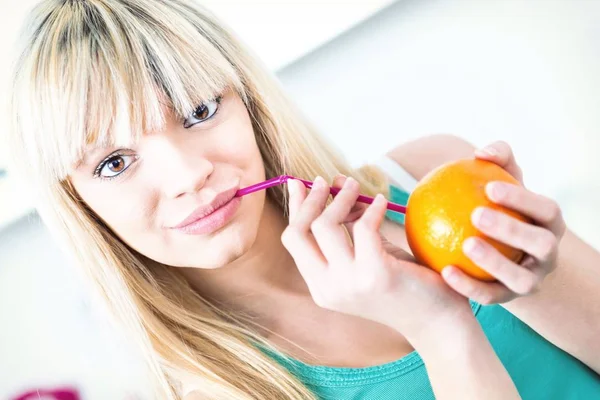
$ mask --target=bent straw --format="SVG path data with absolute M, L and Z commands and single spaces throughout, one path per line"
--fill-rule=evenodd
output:
M 288 175 L 282 175 L 241 189 L 239 189 L 236 193 L 235 197 L 241 197 L 254 192 L 287 183 L 288 180 L 293 179 L 300 181 L 309 189 L 313 186 L 313 182 L 305 180 Z M 406 212 L 406 207 L 392 202 L 388 201 L 387 208 L 389 210 L 405 214 Z M 364 203 L 371 204 L 375 198 L 363 195 L 358 195 L 357 201 Z M 335 196 L 341 190 L 340 188 L 330 187 L 330 193 Z

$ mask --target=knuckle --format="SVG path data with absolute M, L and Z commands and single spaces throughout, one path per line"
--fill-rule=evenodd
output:
M 515 171 L 520 179 L 521 178 L 523 177 L 523 170 L 519 165 L 515 165 Z
M 529 293 L 530 295 L 533 294 L 538 293 L 540 291 L 540 287 L 541 285 L 539 281 L 536 281 L 532 286 L 530 289 Z
M 553 200 L 549 200 L 549 201 L 545 215 L 546 222 L 551 222 L 562 218 L 562 212 L 560 207 L 557 202 Z
M 486 291 L 480 289 L 476 289 L 471 297 L 477 301 L 479 303 L 483 305 L 490 305 L 495 303 L 495 300 L 492 294 Z
M 536 245 L 538 250 L 538 256 L 543 259 L 550 257 L 554 252 L 557 247 L 557 240 L 555 236 L 550 231 L 544 230 L 537 236 L 537 241 Z
M 293 243 L 297 240 L 299 236 L 299 231 L 293 226 L 291 225 L 285 228 L 281 235 L 281 240 L 283 244 L 287 247 Z
M 538 280 L 536 276 L 532 273 L 525 274 L 521 274 L 517 280 L 517 284 L 515 286 L 514 291 L 520 295 L 529 295 L 533 293 L 536 289 L 538 284 Z
M 507 141 L 503 140 L 498 140 L 496 143 L 496 145 L 504 147 L 506 149 L 510 149 L 510 146 Z
M 561 217 L 558 223 L 557 229 L 557 233 L 558 237 L 562 237 L 565 233 L 567 229 L 567 226 L 565 220 Z
M 493 303 L 493 298 L 490 292 L 480 285 L 472 283 L 469 283 L 466 288 L 465 293 L 469 298 L 473 299 L 479 303 L 485 305 Z
M 328 309 L 328 307 L 329 307 L 327 302 L 323 296 L 319 294 L 314 294 L 312 295 L 314 303 L 318 306 L 318 307 Z
M 379 286 L 378 279 L 374 275 L 370 274 L 364 274 L 357 282 L 355 286 L 355 290 L 357 294 L 362 295 L 366 295 L 371 294 L 376 292 Z
M 500 141 L 496 141 L 493 145 L 498 151 L 500 156 L 504 159 L 509 159 L 512 157 L 513 153 L 512 148 L 509 144 L 509 143 L 503 140 L 498 140 Z
M 506 270 L 508 267 L 507 260 L 501 256 L 496 256 L 490 257 L 490 261 L 488 263 L 488 268 L 491 273 L 498 276 L 505 276 L 510 272 Z
M 328 310 L 335 311 L 342 309 L 342 303 L 338 297 L 327 295 L 323 293 L 318 294 L 313 296 L 313 300 L 318 307 Z
M 523 233 L 521 229 L 521 224 L 516 221 L 512 219 L 506 219 L 506 221 L 504 225 L 504 229 L 508 237 L 522 237 Z

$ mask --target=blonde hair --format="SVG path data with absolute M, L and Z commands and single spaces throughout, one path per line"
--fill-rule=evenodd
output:
M 268 177 L 285 174 L 311 179 L 320 174 L 330 180 L 338 173 L 355 176 L 366 194 L 387 193 L 387 184 L 382 174 L 374 167 L 355 170 L 310 126 L 284 94 L 277 81 L 224 25 L 200 5 L 185 0 L 47 0 L 37 5 L 32 11 L 20 37 L 24 40 L 15 66 L 11 111 L 13 119 L 10 142 L 15 171 L 22 173 L 34 189 L 39 214 L 62 246 L 90 276 L 119 322 L 130 329 L 141 346 L 156 380 L 157 398 L 180 398 L 179 378 L 191 375 L 205 398 L 268 399 L 313 399 L 314 395 L 298 380 L 255 345 L 269 346 L 240 316 L 227 314 L 202 298 L 173 267 L 149 265 L 145 258 L 124 244 L 80 198 L 69 182 L 69 170 L 80 160 L 85 146 L 126 146 L 134 142 L 145 132 L 161 128 L 165 122 L 162 107 L 166 102 L 178 115 L 188 115 L 201 103 L 230 87 L 239 94 L 249 111 Z M 281 187 L 269 189 L 267 194 L 285 213 L 286 193 Z

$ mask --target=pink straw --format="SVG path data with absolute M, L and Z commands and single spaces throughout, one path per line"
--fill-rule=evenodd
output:
M 235 196 L 237 197 L 241 197 L 254 192 L 275 186 L 287 183 L 288 180 L 293 179 L 300 181 L 308 188 L 312 188 L 313 182 L 286 175 L 282 175 L 238 190 Z M 387 209 L 404 214 L 406 213 L 406 207 L 389 201 L 388 200 Z M 370 204 L 373 202 L 374 198 L 368 196 L 358 195 L 357 201 L 364 203 Z M 341 190 L 340 188 L 330 187 L 330 193 L 335 196 Z

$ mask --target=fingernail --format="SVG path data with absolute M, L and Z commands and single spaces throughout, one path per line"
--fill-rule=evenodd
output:
M 469 238 L 464 241 L 463 246 L 463 251 L 469 255 L 471 257 L 476 258 L 480 258 L 482 257 L 484 253 L 484 249 L 482 245 L 476 239 L 472 238 Z
M 290 196 L 295 194 L 297 193 L 297 189 L 295 180 L 294 179 L 290 179 L 289 181 L 288 179 L 288 186 L 287 184 L 288 189 L 288 193 Z
M 379 205 L 385 202 L 386 200 L 385 196 L 383 194 L 379 193 L 375 196 L 374 201 L 375 203 L 376 201 L 378 206 Z
M 457 281 L 457 276 L 454 272 L 453 268 L 449 266 L 442 269 L 442 275 L 447 281 L 452 283 Z
M 346 178 L 346 176 L 342 174 L 338 174 L 334 176 L 333 180 L 333 184 L 336 185 L 337 183 L 337 182 L 341 181 L 345 182 Z
M 350 177 L 348 177 L 344 183 L 343 188 L 350 189 L 348 188 L 353 188 L 357 182 L 354 178 Z
M 495 201 L 499 201 L 505 198 L 507 191 L 507 186 L 499 182 L 492 182 L 486 185 L 486 193 L 491 200 Z
M 495 147 L 491 146 L 487 146 L 482 149 L 478 150 L 478 152 L 487 154 L 488 155 L 493 156 L 497 156 L 499 153 L 497 149 Z
M 313 184 L 313 188 L 318 189 L 320 188 L 324 188 L 326 184 L 325 180 L 321 176 L 317 176 L 314 181 Z
M 495 217 L 494 213 L 490 210 L 483 207 L 477 207 L 473 213 L 473 217 L 475 225 L 484 228 L 488 228 L 493 225 L 495 221 Z

